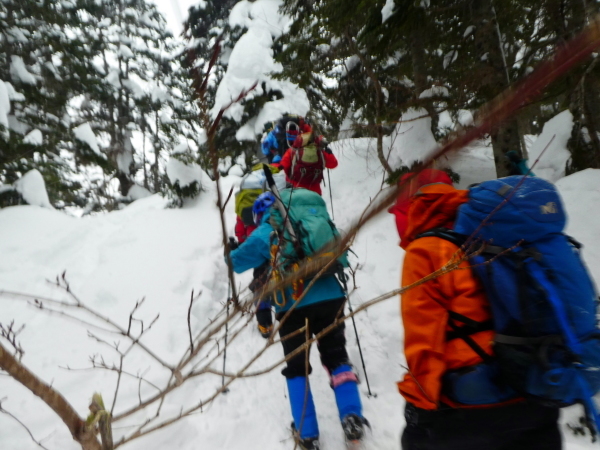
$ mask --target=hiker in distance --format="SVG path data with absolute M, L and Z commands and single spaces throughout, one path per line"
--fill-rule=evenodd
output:
M 312 127 L 303 117 L 286 114 L 278 121 L 273 130 L 269 132 L 262 144 L 263 153 L 272 161 L 281 166 L 287 175 L 288 181 L 293 187 L 300 187 L 308 189 L 321 195 L 321 184 L 326 169 L 335 169 L 338 165 L 337 159 L 329 147 L 325 137 L 315 134 Z
M 231 251 L 235 249 L 247 239 L 256 229 L 260 223 L 255 221 L 257 217 L 261 217 L 263 212 L 272 205 L 268 196 L 261 202 L 256 202 L 259 196 L 267 190 L 267 184 L 262 165 L 258 163 L 251 172 L 244 176 L 235 197 L 236 224 L 234 229 L 237 240 L 231 237 L 229 239 Z M 273 330 L 272 308 L 271 303 L 268 299 L 258 299 L 257 304 L 256 316 L 258 330 L 263 338 L 268 338 Z M 258 292 L 268 280 L 269 262 L 267 261 L 262 265 L 253 269 L 253 279 L 249 286 L 252 293 Z M 285 174 L 273 165 L 268 165 L 269 169 L 272 173 L 276 184 L 280 189 L 284 189 L 286 185 Z
M 405 413 L 406 425 L 401 438 L 401 449 L 406 450 L 561 450 L 561 437 L 558 426 L 559 407 L 527 400 L 505 384 L 494 371 L 496 365 L 493 345 L 496 335 L 492 322 L 493 314 L 483 285 L 469 267 L 473 263 L 464 259 L 459 268 L 408 290 L 401 297 L 401 314 L 405 332 L 404 345 L 408 371 L 397 387 L 406 401 Z M 395 214 L 402 247 L 406 251 L 402 271 L 402 287 L 409 286 L 444 266 L 459 252 L 460 244 L 438 234 L 454 228 L 458 209 L 469 200 L 469 191 L 455 189 L 449 176 L 443 171 L 426 168 L 408 182 L 412 174 L 407 174 L 401 182 L 408 183 L 390 212 Z M 434 229 L 431 235 L 421 235 Z M 533 363 L 527 362 L 524 371 Z
M 275 299 L 276 319 L 281 322 L 279 332 L 286 357 L 306 342 L 306 331 L 296 332 L 308 324 L 308 336 L 313 337 L 342 316 L 346 299 L 343 289 L 334 274 L 326 274 L 319 278 L 310 289 L 303 293 L 300 301 L 296 302 L 299 293 L 290 285 L 277 294 Z M 338 326 L 318 340 L 318 348 L 322 364 L 329 374 L 337 405 L 341 424 L 348 442 L 355 442 L 362 439 L 366 422 L 362 415 L 362 406 L 357 385 L 358 379 L 352 369 L 346 349 L 345 326 L 343 320 Z M 279 252 L 279 247 L 285 245 L 282 218 L 277 209 L 263 206 L 273 204 L 276 200 L 272 193 L 266 192 L 257 199 L 254 209 L 259 226 L 239 247 L 230 253 L 233 269 L 237 274 L 269 262 L 272 271 L 284 273 L 287 268 L 273 267 L 277 263 L 271 255 Z M 312 367 L 306 365 L 306 350 L 290 358 L 282 372 L 286 379 L 293 421 L 294 436 L 302 450 L 316 450 L 320 449 L 318 420 L 307 374 L 311 373 Z M 301 215 L 319 223 L 329 219 L 323 199 L 315 193 L 305 189 L 286 189 L 280 192 L 282 202 L 288 206 L 290 221 L 299 220 L 297 204 L 301 204 Z M 303 228 L 308 234 L 304 239 L 319 239 L 323 236 L 311 236 L 312 229 Z M 294 304 L 294 309 L 284 321 L 284 316 Z M 305 279 L 304 287 L 312 280 Z M 280 253 L 288 253 L 283 248 Z M 325 236 L 326 240 L 334 235 Z M 288 335 L 294 336 L 283 340 Z

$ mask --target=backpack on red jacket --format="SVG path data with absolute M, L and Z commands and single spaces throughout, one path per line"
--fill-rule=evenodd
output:
M 293 143 L 291 148 L 292 154 L 290 171 L 288 175 L 292 181 L 309 185 L 314 184 L 319 184 L 323 180 L 323 176 L 326 166 L 326 160 L 323 151 L 327 143 L 322 136 L 313 137 L 313 130 L 303 133 L 299 133 Z M 290 130 L 289 134 L 294 131 Z

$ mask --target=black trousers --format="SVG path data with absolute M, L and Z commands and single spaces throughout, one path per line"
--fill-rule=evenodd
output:
M 311 338 L 333 323 L 339 317 L 343 317 L 343 308 L 345 304 L 345 298 L 320 302 L 294 310 L 281 326 L 279 332 L 281 339 L 305 326 L 306 319 L 308 321 L 309 334 Z M 331 372 L 342 364 L 349 364 L 349 360 L 345 345 L 346 341 L 344 333 L 345 325 L 342 321 L 337 327 L 319 339 L 317 344 L 322 364 Z M 287 361 L 287 366 L 281 372 L 287 378 L 292 378 L 312 373 L 312 367 L 306 367 L 306 351 L 302 351 Z M 296 335 L 283 341 L 282 345 L 286 356 L 306 342 L 306 333 L 302 331 Z M 284 318 L 285 312 L 277 314 L 277 320 Z
M 558 423 L 559 409 L 523 401 L 516 404 L 498 407 L 471 409 L 448 409 L 436 411 L 425 411 L 407 403 L 405 414 L 407 425 L 401 437 L 401 450 L 561 450 L 562 444 Z

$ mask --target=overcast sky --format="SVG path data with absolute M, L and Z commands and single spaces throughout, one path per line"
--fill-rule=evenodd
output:
M 174 35 L 178 35 L 183 29 L 182 24 L 187 16 L 188 7 L 200 3 L 200 0 L 149 0 L 155 3 L 160 11 L 165 17 L 171 31 Z

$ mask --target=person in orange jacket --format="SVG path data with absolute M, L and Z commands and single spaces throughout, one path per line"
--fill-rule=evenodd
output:
M 406 401 L 405 417 L 407 425 L 402 435 L 401 446 L 402 450 L 505 450 L 530 449 L 561 450 L 561 440 L 558 424 L 558 409 L 515 398 L 509 401 L 473 407 L 457 403 L 445 395 L 444 375 L 451 371 L 467 371 L 484 360 L 460 337 L 452 336 L 449 320 L 450 314 L 457 313 L 482 324 L 491 319 L 491 312 L 483 287 L 468 268 L 469 264 L 465 259 L 459 268 L 407 290 L 401 295 L 401 314 L 405 332 L 404 343 L 408 372 L 398 384 L 398 389 Z M 405 184 L 396 204 L 390 211 L 396 215 L 401 244 L 405 252 L 402 276 L 402 287 L 410 286 L 444 266 L 460 250 L 458 246 L 442 238 L 433 236 L 417 238 L 421 233 L 436 228 L 452 229 L 458 207 L 467 200 L 468 191 L 455 189 L 447 173 L 433 169 L 425 169 L 414 178 L 411 173 L 400 182 Z M 493 355 L 493 331 L 488 328 L 469 335 L 488 355 Z

